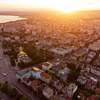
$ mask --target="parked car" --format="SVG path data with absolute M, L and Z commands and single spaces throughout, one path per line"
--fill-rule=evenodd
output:
M 4 76 L 7 76 L 5 75 L 7 74 L 3 73 Z

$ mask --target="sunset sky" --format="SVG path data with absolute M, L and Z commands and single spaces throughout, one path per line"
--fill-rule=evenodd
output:
M 18 10 L 31 10 L 38 9 L 42 8 L 42 9 L 46 8 L 50 9 L 51 8 L 57 10 L 68 12 L 78 10 L 100 10 L 100 0 L 0 0 L 0 11 L 7 11 L 11 10 L 9 11 Z

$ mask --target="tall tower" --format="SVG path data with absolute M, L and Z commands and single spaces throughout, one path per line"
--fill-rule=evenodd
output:
M 22 52 L 23 50 L 22 46 L 21 48 L 20 46 L 19 51 Z

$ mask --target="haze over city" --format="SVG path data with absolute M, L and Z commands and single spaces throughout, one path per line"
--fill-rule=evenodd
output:
M 79 10 L 99 10 L 100 8 L 100 0 L 67 0 L 69 1 L 65 0 L 0 0 L 0 11 L 15 11 L 19 10 L 17 11 L 34 10 L 55 10 L 67 12 Z

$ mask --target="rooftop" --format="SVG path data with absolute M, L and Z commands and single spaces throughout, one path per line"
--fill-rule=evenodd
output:
M 43 91 L 47 93 L 47 94 L 51 94 L 53 91 L 51 88 L 47 87 L 43 90 Z
M 89 80 L 86 84 L 84 88 L 90 89 L 91 87 L 91 81 Z
M 31 80 L 25 77 L 22 79 L 27 83 L 31 82 Z
M 40 75 L 45 78 L 48 79 L 52 77 L 52 76 L 44 72 L 43 71 Z
M 67 92 L 68 86 L 67 86 L 63 88 L 62 91 L 63 93 Z
M 47 62 L 44 62 L 43 65 L 48 66 L 52 63 Z
M 58 100 L 58 96 L 57 95 L 53 95 L 50 99 L 51 100 Z
M 96 93 L 100 94 L 100 88 L 96 88 L 95 91 Z
M 29 72 L 29 70 L 27 69 L 19 71 L 15 72 L 19 75 L 22 76 Z
M 62 96 L 59 96 L 59 100 L 71 100 L 69 98 L 64 95 L 60 95 Z
M 79 95 L 82 100 L 86 99 L 85 98 L 84 94 L 80 93 L 79 94 Z
M 34 67 L 33 66 L 32 71 L 37 72 L 42 71 L 42 70 L 36 67 Z
M 38 81 L 37 80 L 33 80 L 30 85 L 30 86 L 35 87 L 33 86 L 37 85 Z
M 74 89 L 78 86 L 75 84 L 71 83 L 68 87 L 68 91 L 74 91 Z
M 53 82 L 57 82 L 60 81 L 56 78 L 53 78 L 52 81 Z

